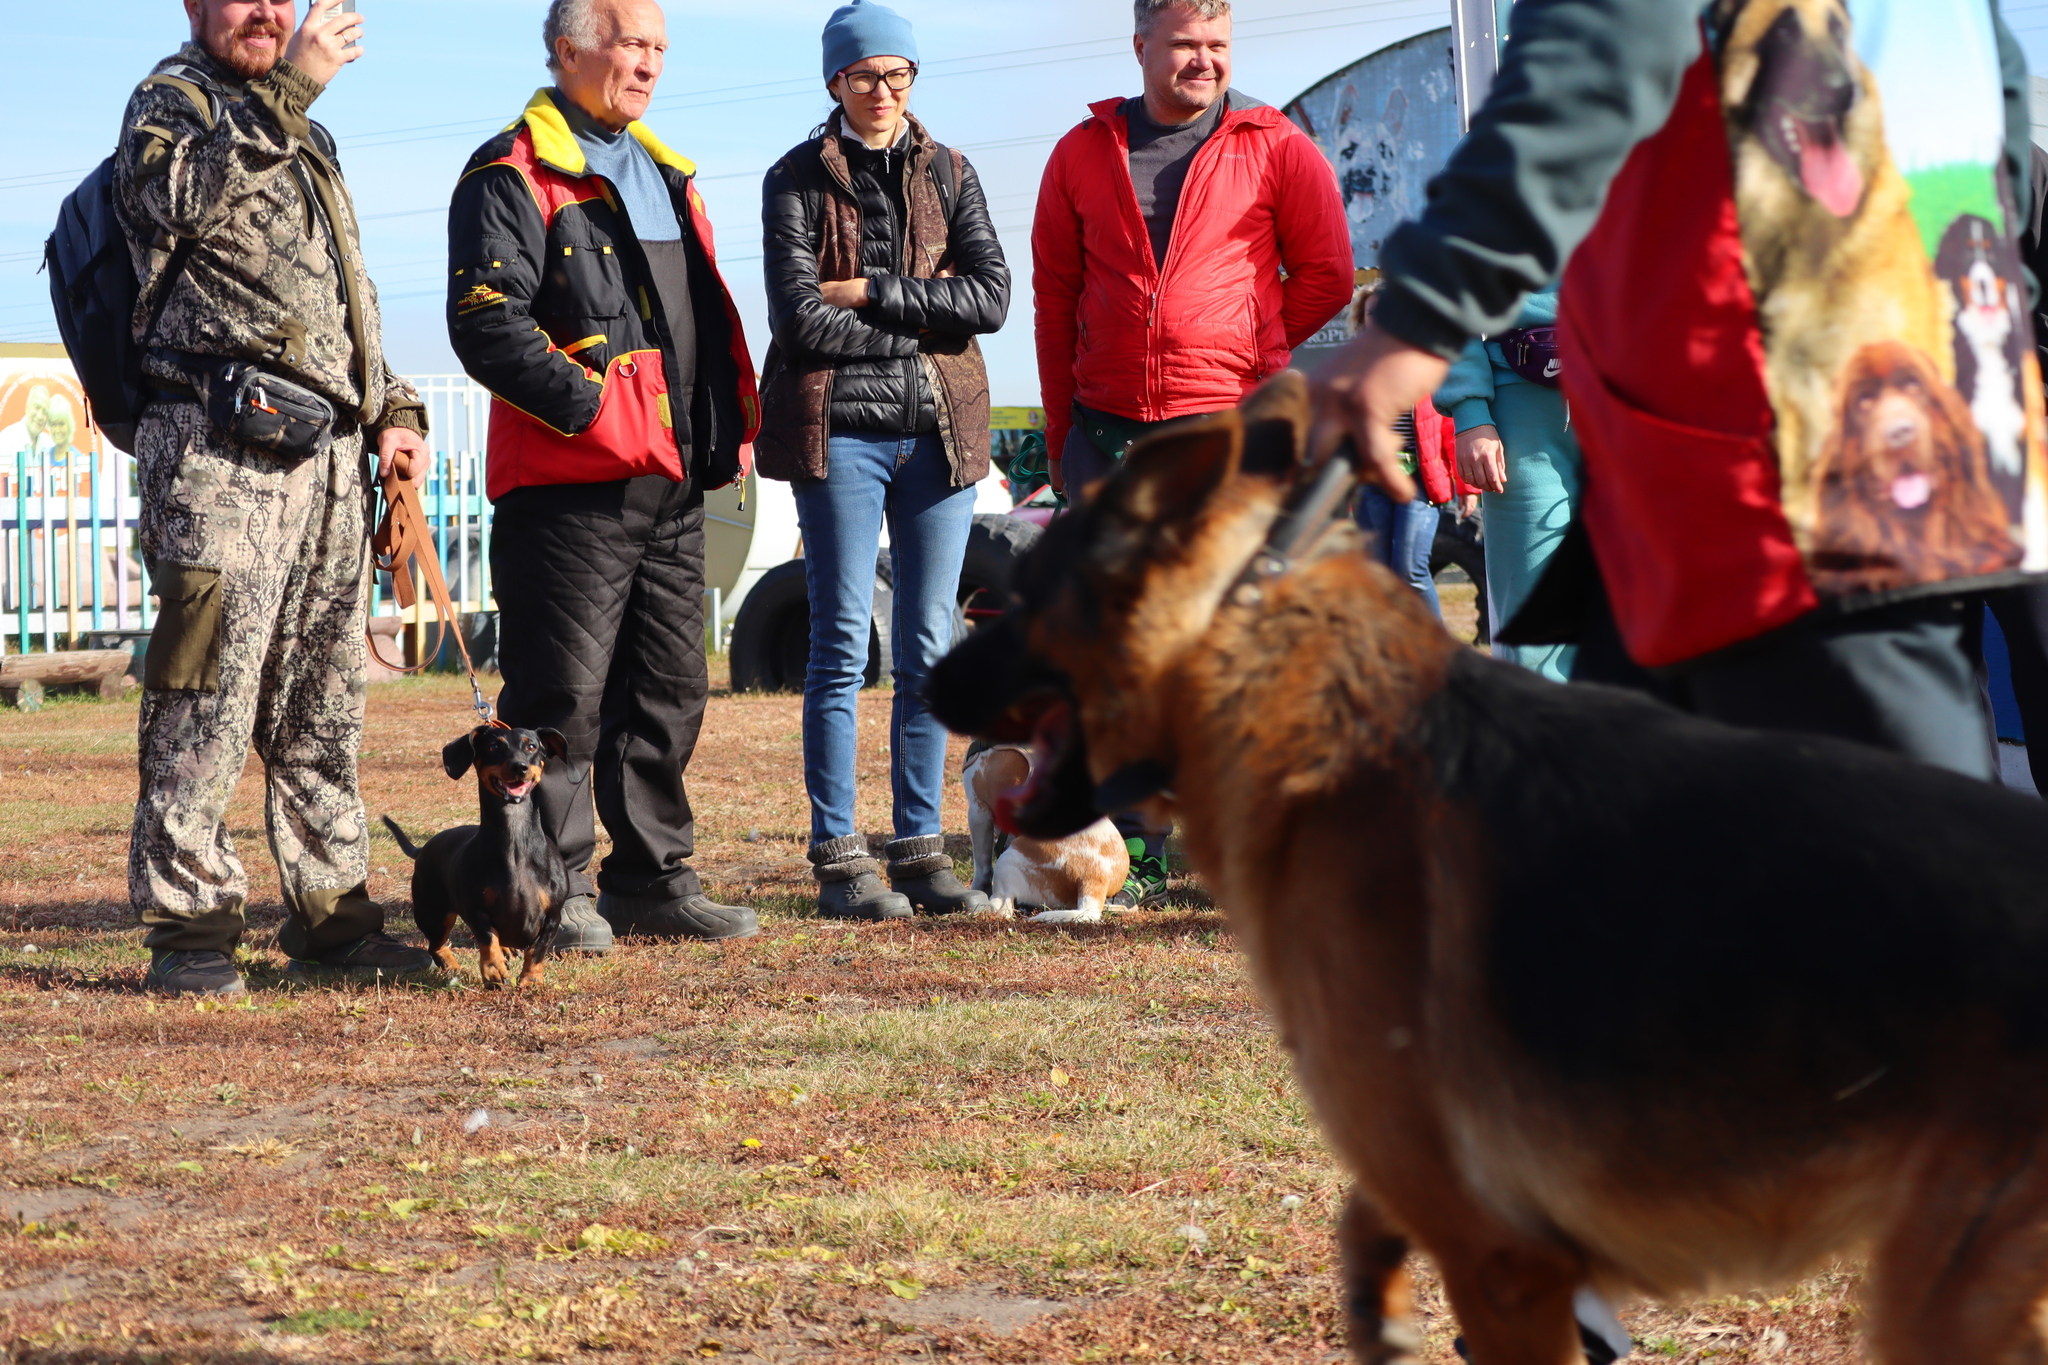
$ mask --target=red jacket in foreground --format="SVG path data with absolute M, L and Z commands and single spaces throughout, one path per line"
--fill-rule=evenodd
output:
M 1091 105 L 1091 116 L 1060 140 L 1044 173 L 1033 232 L 1036 340 L 1050 454 L 1059 459 L 1070 426 L 1073 401 L 1134 420 L 1155 421 L 1230 408 L 1262 380 L 1287 367 L 1292 350 L 1330 321 L 1351 299 L 1355 277 L 1350 236 L 1334 173 L 1315 145 L 1278 110 L 1270 107 L 1229 108 L 1189 169 L 1164 266 L 1156 264 L 1129 170 L 1127 124 L 1116 98 Z

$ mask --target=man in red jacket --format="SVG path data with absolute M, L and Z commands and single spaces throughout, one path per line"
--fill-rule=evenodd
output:
M 1230 90 L 1230 0 L 1135 0 L 1135 51 L 1143 73 L 1143 96 L 1101 101 L 1056 147 L 1043 177 L 1033 234 L 1036 337 L 1053 484 L 1077 489 L 1103 474 L 1131 441 L 1158 422 L 1231 408 L 1259 382 L 1289 365 L 1291 351 L 1343 310 L 1353 294 L 1354 267 L 1348 227 L 1333 172 L 1316 147 L 1280 112 Z
M 1143 96 L 1102 101 L 1057 145 L 1043 178 L 1033 232 L 1036 338 L 1053 486 L 1078 491 L 1103 476 L 1136 438 L 1165 421 L 1232 408 L 1259 382 L 1289 365 L 1292 350 L 1332 319 L 1352 298 L 1354 268 L 1348 227 L 1333 172 L 1316 147 L 1282 113 L 1230 90 L 1230 0 L 1135 0 L 1134 49 L 1143 73 Z M 1114 903 L 1131 907 L 1159 899 L 1166 889 L 1164 834 L 1127 815 L 1117 821 L 1133 853 L 1131 879 Z

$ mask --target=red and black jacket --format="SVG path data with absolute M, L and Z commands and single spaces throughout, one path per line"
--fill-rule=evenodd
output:
M 643 250 L 609 181 L 592 172 L 548 90 L 530 100 L 520 119 L 474 153 L 454 194 L 449 219 L 451 275 L 447 318 L 451 343 L 467 374 L 493 393 L 486 490 L 493 501 L 521 486 L 594 483 L 656 473 L 719 488 L 739 480 L 760 419 L 754 372 L 737 310 L 717 268 L 711 225 L 693 182 L 695 168 L 636 121 L 628 129 L 652 156 L 669 188 L 688 241 L 699 360 L 696 376 L 675 374 L 675 351 Z M 694 436 L 695 468 L 688 467 L 677 443 L 669 395 L 695 388 L 696 400 L 685 427 Z

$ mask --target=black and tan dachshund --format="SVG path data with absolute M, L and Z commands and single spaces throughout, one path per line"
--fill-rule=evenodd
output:
M 444 830 L 417 849 L 389 815 L 383 820 L 406 855 L 415 861 L 412 890 L 415 919 L 443 968 L 454 973 L 458 965 L 447 944 L 458 917 L 470 926 L 480 953 L 480 974 L 487 988 L 502 988 L 508 975 L 507 949 L 524 951 L 518 985 L 539 985 L 568 894 L 568 871 L 530 801 L 548 759 L 566 756 L 566 743 L 559 731 L 480 726 L 443 748 L 444 768 L 454 780 L 475 766 L 480 796 L 480 824 Z

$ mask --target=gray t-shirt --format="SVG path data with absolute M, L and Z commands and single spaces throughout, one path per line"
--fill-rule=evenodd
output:
M 1142 96 L 1125 100 L 1122 110 L 1128 127 L 1129 167 L 1141 214 L 1146 222 L 1156 266 L 1163 269 L 1183 187 L 1196 154 L 1218 126 L 1226 106 L 1235 98 L 1234 94 L 1216 102 L 1197 119 L 1177 127 L 1158 124 L 1148 116 Z

